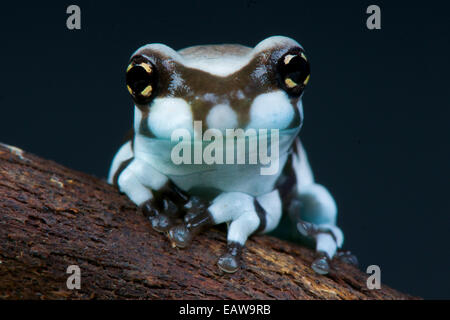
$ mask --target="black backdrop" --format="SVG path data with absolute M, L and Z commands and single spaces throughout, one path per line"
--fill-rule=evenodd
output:
M 72 2 L 44 3 L 2 2 L 0 10 L 0 141 L 14 145 L 82 171 L 105 177 L 111 159 L 132 121 L 132 104 L 124 85 L 124 69 L 130 54 L 141 45 L 153 42 L 162 42 L 176 49 L 191 45 L 211 43 L 239 43 L 252 46 L 268 36 L 280 34 L 295 38 L 304 46 L 312 64 L 312 77 L 304 97 L 305 123 L 301 134 L 318 181 L 328 187 L 337 200 L 340 212 L 338 220 L 346 235 L 346 247 L 356 253 L 364 269 L 371 264 L 380 265 L 382 281 L 402 291 L 428 298 L 450 298 L 450 273 L 449 239 L 450 216 L 449 193 L 449 62 L 450 50 L 448 8 L 443 2 L 377 1 L 265 1 L 255 0 L 235 2 L 185 1 L 179 3 L 149 0 L 144 2 L 99 2 L 73 1 L 81 7 L 82 30 L 70 32 L 66 27 L 66 9 Z M 369 31 L 366 27 L 366 7 L 374 3 L 381 7 L 382 30 Z

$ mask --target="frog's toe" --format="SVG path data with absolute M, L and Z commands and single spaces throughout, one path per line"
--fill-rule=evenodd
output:
M 213 225 L 213 221 L 210 215 L 207 211 L 203 211 L 203 212 L 196 214 L 195 217 L 180 225 L 175 226 L 169 230 L 169 239 L 178 247 L 183 248 L 187 246 L 191 241 L 193 237 L 207 227 Z
M 172 224 L 171 220 L 166 214 L 162 214 L 158 208 L 157 210 L 157 208 L 153 200 L 153 199 L 146 201 L 142 206 L 142 209 L 144 216 L 148 218 L 150 222 L 153 229 L 159 232 L 165 232 L 170 228 Z
M 354 266 L 358 268 L 359 264 L 357 257 L 349 251 L 340 251 L 336 253 L 336 257 L 343 262 Z
M 306 237 L 311 237 L 317 234 L 317 230 L 318 231 L 315 225 L 306 221 L 302 220 L 298 219 L 300 220 L 297 223 L 297 229 L 299 232 L 301 234 Z
M 149 219 L 154 230 L 155 230 L 162 233 L 168 231 L 172 225 L 171 219 L 167 216 L 163 214 L 159 214 L 159 215 L 151 217 L 149 217 Z
M 326 255 L 321 253 L 316 260 L 314 260 L 311 266 L 312 269 L 317 273 L 323 275 L 328 274 L 330 271 L 329 259 L 328 258 Z
M 239 262 L 237 257 L 232 255 L 228 253 L 226 253 L 219 258 L 218 263 L 219 268 L 223 271 L 227 273 L 232 273 L 236 272 L 239 268 Z
M 194 196 L 192 196 L 189 200 L 184 206 L 184 210 L 186 211 L 184 218 L 185 223 L 187 224 L 196 220 L 200 217 L 205 215 L 205 211 L 206 211 L 209 204 L 209 202 L 198 197 Z
M 198 212 L 189 211 L 185 214 L 184 219 L 183 217 L 185 223 L 188 223 L 194 220 L 199 214 Z
M 219 258 L 218 263 L 219 268 L 223 271 L 227 273 L 233 273 L 237 271 L 239 269 L 242 251 L 242 245 L 236 242 L 229 242 L 227 246 L 227 252 Z
M 178 225 L 171 228 L 170 229 L 168 234 L 170 241 L 180 248 L 184 248 L 188 246 L 192 240 L 193 236 L 191 232 L 184 226 L 186 225 Z

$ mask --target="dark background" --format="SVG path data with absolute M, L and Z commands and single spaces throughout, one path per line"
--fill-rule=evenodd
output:
M 409 1 L 354 1 L 352 5 L 343 1 L 243 1 L 239 2 L 185 1 L 179 3 L 148 0 L 140 3 L 129 1 L 96 3 L 84 1 L 45 3 L 1 2 L 0 19 L 0 140 L 82 171 L 105 177 L 111 160 L 132 122 L 132 102 L 124 86 L 124 72 L 130 53 L 145 43 L 161 42 L 177 49 L 192 45 L 215 43 L 238 43 L 253 46 L 266 37 L 279 34 L 292 37 L 303 45 L 312 64 L 312 77 L 304 97 L 305 122 L 301 136 L 310 158 L 317 180 L 328 187 L 338 203 L 339 213 L 338 223 L 346 235 L 345 247 L 357 254 L 363 269 L 372 264 L 380 265 L 382 281 L 402 291 L 427 298 L 450 298 L 450 272 L 449 237 L 450 225 L 449 184 L 449 80 L 450 68 L 449 7 L 440 2 L 428 1 L 414 4 Z M 72 32 L 66 28 L 66 7 L 74 3 L 81 7 L 82 30 Z M 371 31 L 366 28 L 366 7 L 374 3 L 381 7 L 382 29 Z

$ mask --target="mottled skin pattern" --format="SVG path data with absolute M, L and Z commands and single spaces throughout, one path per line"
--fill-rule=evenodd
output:
M 134 135 L 116 154 L 110 170 L 109 181 L 141 208 L 156 230 L 167 233 L 172 243 L 181 248 L 186 247 L 197 233 L 207 227 L 226 222 L 228 226 L 228 250 L 218 259 L 218 266 L 226 273 L 238 270 L 242 248 L 250 234 L 273 231 L 279 222 L 283 211 L 287 212 L 301 235 L 316 241 L 317 258 L 311 266 L 317 273 L 328 273 L 329 262 L 343 242 L 343 234 L 336 224 L 337 206 L 326 188 L 315 182 L 303 148 L 298 137 L 303 120 L 302 96 L 309 79 L 309 63 L 301 46 L 292 39 L 284 37 L 271 37 L 261 42 L 253 49 L 238 45 L 215 45 L 190 47 L 177 52 L 164 45 L 153 44 L 142 47 L 132 55 L 127 71 L 127 87 L 135 103 Z M 276 160 L 279 170 L 274 174 L 261 176 L 259 169 L 262 165 L 196 165 L 171 163 L 169 141 L 174 130 L 183 129 L 192 134 L 194 140 L 201 141 L 202 137 L 193 121 L 201 121 L 201 130 L 217 129 L 224 133 L 226 129 L 277 129 L 280 133 L 279 156 Z M 354 257 L 341 255 L 352 261 Z

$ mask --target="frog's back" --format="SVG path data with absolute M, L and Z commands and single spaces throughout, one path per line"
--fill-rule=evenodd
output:
M 231 44 L 225 44 L 223 45 L 206 45 L 189 47 L 178 51 L 178 52 L 183 59 L 184 64 L 190 68 L 202 70 L 219 76 L 226 76 L 240 69 L 246 65 L 251 58 L 252 49 L 243 45 Z
M 237 44 L 222 44 L 220 45 L 205 45 L 193 46 L 182 49 L 177 52 L 185 59 L 199 59 L 197 58 L 214 59 L 223 58 L 224 56 L 237 57 L 242 57 L 251 54 L 252 48 L 245 46 Z

